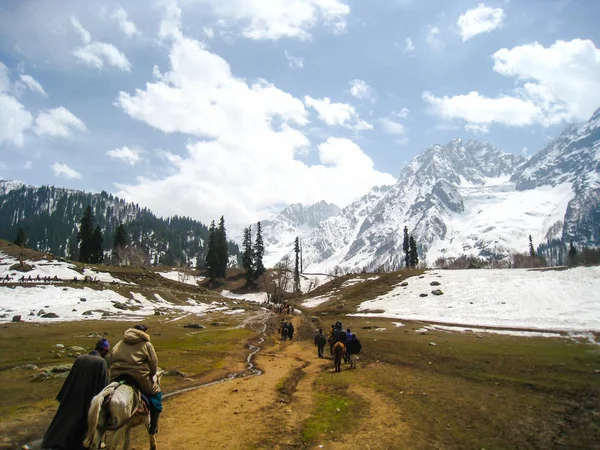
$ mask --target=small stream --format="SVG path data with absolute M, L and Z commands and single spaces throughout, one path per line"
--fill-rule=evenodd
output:
M 252 361 L 253 358 L 261 349 L 260 345 L 266 340 L 266 334 L 267 324 L 265 323 L 261 332 L 261 336 L 256 345 L 249 344 L 250 351 L 246 359 L 247 366 L 246 370 L 229 374 L 225 377 L 211 382 L 192 386 L 185 388 L 175 390 L 164 394 L 162 398 L 168 398 L 172 396 L 215 385 L 234 380 L 235 379 L 245 377 L 243 378 L 258 376 L 264 373 L 259 369 L 257 369 Z

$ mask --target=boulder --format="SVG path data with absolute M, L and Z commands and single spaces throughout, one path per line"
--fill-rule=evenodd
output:
M 430 285 L 433 286 L 440 286 L 441 284 L 441 283 L 437 281 L 434 281 L 430 282 Z
M 68 349 L 68 350 L 74 352 L 82 352 L 80 353 L 86 352 L 86 349 L 82 347 L 78 346 L 73 346 Z
M 13 368 L 12 370 L 38 370 L 38 366 L 37 366 L 33 364 L 23 364 L 25 365 L 20 365 Z
M 443 292 L 441 290 L 437 289 L 431 292 L 432 294 L 438 296 L 443 294 Z
M 90 316 L 93 315 L 93 312 L 88 310 L 89 311 L 85 311 L 81 314 L 83 315 L 86 316 Z
M 401 283 L 400 284 L 401 287 L 405 287 L 408 286 L 408 282 L 405 281 Z
M 204 329 L 205 327 L 204 325 L 197 323 L 189 323 L 183 326 L 185 327 L 183 328 L 200 329 Z
M 113 301 L 113 304 L 114 308 L 122 310 L 128 310 L 129 308 L 127 305 L 121 302 L 115 301 Z
M 426 293 L 422 293 L 418 296 L 422 297 L 426 297 L 429 295 Z
M 40 317 L 45 318 L 59 318 L 59 317 L 56 313 L 50 312 L 45 314 L 44 314 Z
M 434 342 L 429 342 L 429 346 L 435 346 L 438 345 Z
M 88 300 L 85 298 L 80 298 L 80 302 L 85 302 Z
M 12 317 L 12 322 L 21 322 L 21 315 L 16 315 Z
M 46 313 L 44 309 L 40 309 L 37 314 L 39 316 L 41 316 Z

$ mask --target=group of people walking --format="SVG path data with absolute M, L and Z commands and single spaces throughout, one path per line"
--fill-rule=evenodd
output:
M 150 435 L 158 432 L 158 421 L 162 406 L 162 391 L 156 379 L 158 368 L 158 359 L 145 325 L 140 324 L 126 330 L 123 338 L 111 351 L 108 339 L 102 339 L 97 342 L 94 350 L 88 354 L 80 356 L 76 359 L 61 389 L 56 398 L 59 402 L 59 407 L 43 439 L 42 449 L 63 450 L 84 450 L 83 441 L 87 428 L 87 416 L 92 398 L 103 390 L 110 381 L 122 381 L 138 388 L 149 399 L 151 420 L 149 428 Z
M 281 338 L 282 341 L 288 340 L 286 339 L 292 340 L 294 333 L 295 330 L 293 325 L 291 321 L 289 322 L 282 321 L 279 331 Z
M 319 329 L 314 339 L 315 346 L 317 347 L 319 359 L 324 357 L 323 353 L 326 344 L 329 343 L 330 347 L 330 356 L 332 356 L 332 350 L 335 343 L 340 342 L 345 346 L 344 362 L 347 363 L 351 361 L 351 356 L 359 354 L 362 346 L 356 334 L 349 328 L 345 331 L 344 330 L 341 322 L 337 321 L 336 324 L 332 324 L 327 337 L 323 334 L 322 329 Z

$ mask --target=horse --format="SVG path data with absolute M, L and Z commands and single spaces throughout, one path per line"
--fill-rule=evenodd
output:
M 115 431 L 106 450 L 116 450 L 120 447 L 124 450 L 130 450 L 130 430 L 141 425 L 149 426 L 149 411 L 142 399 L 139 389 L 124 383 L 114 382 L 108 385 L 97 395 L 92 399 L 88 415 L 88 430 L 83 443 L 86 448 L 99 449 L 106 431 Z M 150 450 L 157 450 L 155 434 L 149 435 Z M 156 376 L 159 385 L 164 371 L 160 369 Z
M 344 355 L 346 351 L 345 345 L 341 342 L 337 342 L 333 345 L 332 352 L 333 350 L 334 360 L 334 366 L 335 372 L 341 372 L 341 362 Z
M 282 327 L 281 332 L 281 340 L 283 341 L 287 340 L 289 331 L 287 327 Z

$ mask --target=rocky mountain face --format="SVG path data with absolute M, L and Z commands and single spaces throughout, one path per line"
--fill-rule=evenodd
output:
M 464 254 L 487 258 L 503 258 L 512 253 L 527 251 L 528 235 L 538 244 L 563 246 L 572 239 L 577 245 L 600 246 L 600 109 L 587 123 L 570 127 L 544 149 L 528 160 L 520 156 L 503 152 L 484 142 L 456 139 L 445 145 L 435 144 L 415 158 L 402 170 L 396 184 L 374 189 L 367 195 L 343 209 L 336 215 L 321 221 L 315 229 L 303 238 L 304 270 L 316 272 L 328 271 L 337 265 L 350 268 L 400 267 L 403 259 L 402 246 L 404 225 L 417 241 L 421 258 L 432 264 L 439 257 L 456 257 Z M 273 240 L 277 240 L 277 232 L 272 230 Z
M 36 250 L 50 252 L 58 256 L 72 257 L 77 245 L 75 239 L 78 224 L 87 205 L 91 205 L 95 218 L 95 224 L 101 227 L 104 237 L 104 248 L 107 252 L 111 249 L 115 231 L 119 223 L 123 223 L 128 231 L 130 242 L 142 249 L 148 256 L 151 263 L 171 266 L 186 262 L 195 265 L 199 258 L 202 262 L 209 231 L 205 224 L 185 217 L 158 218 L 150 211 L 135 204 L 126 202 L 105 192 L 98 194 L 46 186 L 36 187 L 13 181 L 0 180 L 0 238 L 11 241 L 16 237 L 19 227 L 23 227 L 28 238 L 28 247 Z M 236 244 L 230 243 L 230 255 L 239 256 L 239 250 Z
M 264 262 L 267 267 L 271 267 L 281 260 L 284 256 L 292 251 L 296 237 L 302 238 L 312 233 L 315 228 L 323 221 L 340 213 L 340 208 L 333 204 L 322 201 L 306 207 L 300 204 L 293 204 L 287 207 L 270 220 L 266 220 L 261 222 L 263 240 L 265 244 L 265 249 Z M 242 239 L 242 234 L 234 239 L 241 245 Z M 253 235 L 257 230 L 253 225 Z

